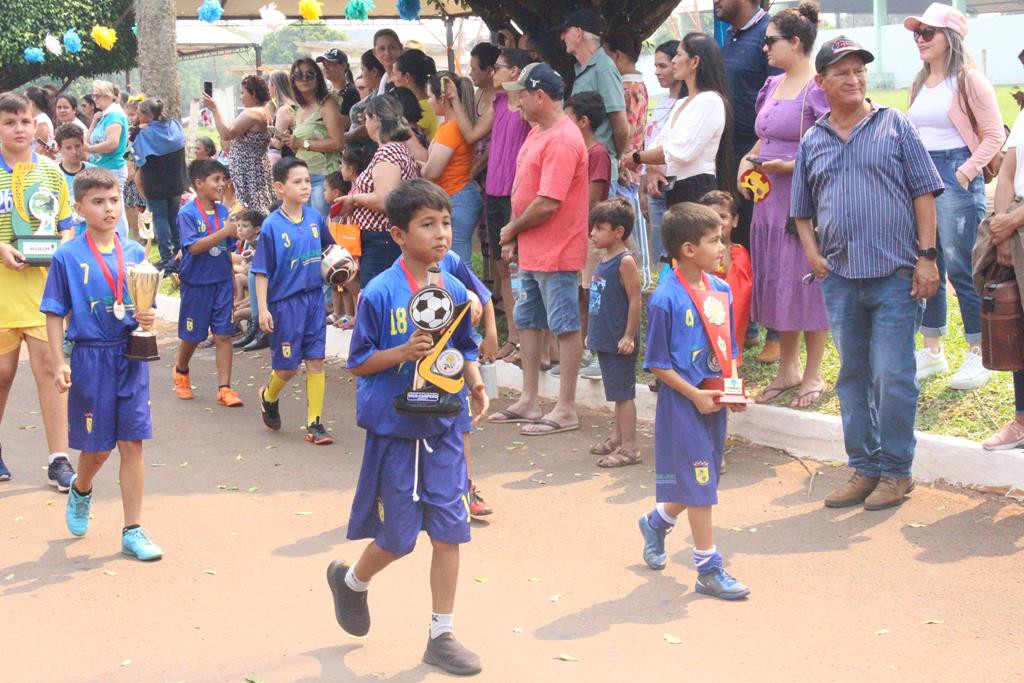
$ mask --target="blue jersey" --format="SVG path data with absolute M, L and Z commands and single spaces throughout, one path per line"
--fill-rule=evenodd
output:
M 224 225 L 230 215 L 228 209 L 220 203 L 215 204 L 218 221 L 211 212 L 206 212 L 206 221 L 196 202 L 191 200 L 178 214 L 178 223 L 182 256 L 179 275 L 183 282 L 193 285 L 215 284 L 220 282 L 232 280 L 233 272 L 230 253 L 235 249 L 236 242 L 235 238 L 228 238 L 217 244 L 212 250 L 199 254 L 192 254 L 187 247 L 210 235 L 210 230 L 224 229 Z
M 95 164 L 88 162 L 83 162 L 83 167 L 74 174 L 68 173 L 63 164 L 59 164 L 60 168 L 64 175 L 67 183 L 71 204 L 72 214 L 71 219 L 75 232 L 76 236 L 81 234 L 85 229 L 85 222 L 83 218 L 74 211 L 74 200 L 73 185 L 76 175 L 87 168 L 96 168 Z
M 408 304 L 413 293 L 400 261 L 396 263 L 373 279 L 361 293 L 347 366 L 351 368 L 362 365 L 373 353 L 403 345 L 415 330 L 408 316 Z M 439 435 L 452 427 L 456 417 L 416 417 L 398 414 L 393 407 L 393 398 L 411 388 L 415 373 L 415 362 L 406 362 L 375 374 L 357 378 L 356 403 L 357 424 L 373 434 L 412 439 Z M 462 352 L 466 361 L 475 361 L 478 356 L 478 348 L 473 335 L 468 311 L 447 345 Z M 443 285 L 458 305 L 467 301 L 466 288 L 451 274 L 442 272 Z
M 302 206 L 302 219 L 296 224 L 279 209 L 271 213 L 263 223 L 251 266 L 251 272 L 264 275 L 268 278 L 268 301 L 276 302 L 307 291 L 319 290 L 323 283 L 320 271 L 323 250 L 335 243 L 320 214 L 309 206 Z
M 84 234 L 61 245 L 52 258 L 40 308 L 43 313 L 62 316 L 72 313 L 67 335 L 70 340 L 81 341 L 116 340 L 125 338 L 137 325 L 133 315 L 135 309 L 125 281 L 123 296 L 126 314 L 123 320 L 119 320 L 113 315 L 114 292 L 86 241 Z M 122 240 L 122 247 L 125 270 L 147 259 L 144 248 L 133 240 Z M 100 253 L 116 285 L 117 281 L 117 257 L 112 248 L 109 253 Z
M 672 369 L 691 385 L 698 386 L 705 378 L 722 376 L 721 370 L 712 368 L 714 355 L 705 329 L 698 310 L 686 289 L 682 286 L 673 272 L 669 271 L 668 275 L 660 278 L 658 287 L 648 301 L 648 328 L 646 342 L 645 369 Z M 732 302 L 730 288 L 726 282 L 709 274 L 708 278 L 714 291 L 729 292 L 730 309 Z M 737 357 L 734 317 L 730 316 L 733 358 Z
M 441 270 L 455 276 L 468 290 L 473 292 L 479 298 L 482 305 L 486 305 L 490 301 L 492 296 L 491 292 L 464 261 L 453 251 L 449 250 L 439 264 Z

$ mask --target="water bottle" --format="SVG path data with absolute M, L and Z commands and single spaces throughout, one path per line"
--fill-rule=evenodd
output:
M 523 288 L 519 267 L 517 262 L 514 261 L 509 263 L 510 285 L 514 298 L 518 301 L 524 301 L 526 298 L 526 294 Z
M 481 363 L 479 366 L 480 374 L 485 386 L 486 393 L 489 399 L 494 400 L 499 398 L 499 392 L 497 374 L 497 369 L 495 363 Z

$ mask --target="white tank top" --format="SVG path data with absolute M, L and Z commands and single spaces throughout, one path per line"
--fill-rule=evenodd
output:
M 957 131 L 949 117 L 949 113 L 955 96 L 955 81 L 950 78 L 933 87 L 923 86 L 908 111 L 908 117 L 917 129 L 927 151 L 949 150 L 965 147 L 966 143 Z

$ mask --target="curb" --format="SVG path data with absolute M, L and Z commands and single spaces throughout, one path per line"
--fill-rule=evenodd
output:
M 1005 451 L 985 451 L 976 441 L 918 431 L 913 477 L 922 482 L 944 481 L 953 484 L 972 487 L 1024 489 L 1024 448 Z M 751 405 L 746 412 L 733 414 L 729 419 L 729 433 L 752 442 L 784 450 L 798 457 L 824 462 L 847 461 L 840 417 L 773 406 Z M 581 378 L 578 383 L 577 403 L 589 409 L 609 411 L 601 383 Z M 327 330 L 326 356 L 346 360 L 352 333 L 331 326 Z M 497 376 L 500 387 L 519 391 L 522 386 L 522 370 L 513 364 L 497 362 Z M 636 405 L 639 419 L 655 414 L 656 394 L 642 384 L 636 384 Z M 160 295 L 158 301 L 157 314 L 162 320 L 177 321 L 179 302 L 177 298 Z M 558 379 L 541 372 L 539 388 L 541 397 L 554 399 L 558 392 Z

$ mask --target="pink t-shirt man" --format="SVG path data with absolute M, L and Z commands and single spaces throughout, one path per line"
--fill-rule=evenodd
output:
M 582 135 L 574 122 L 567 116 L 547 130 L 541 130 L 539 126 L 532 129 L 519 151 L 511 197 L 513 216 L 520 216 L 536 197 L 540 196 L 559 201 L 559 208 L 550 219 L 518 234 L 518 261 L 520 269 L 544 272 L 581 271 L 586 263 L 588 231 L 588 199 L 589 195 L 588 156 Z

